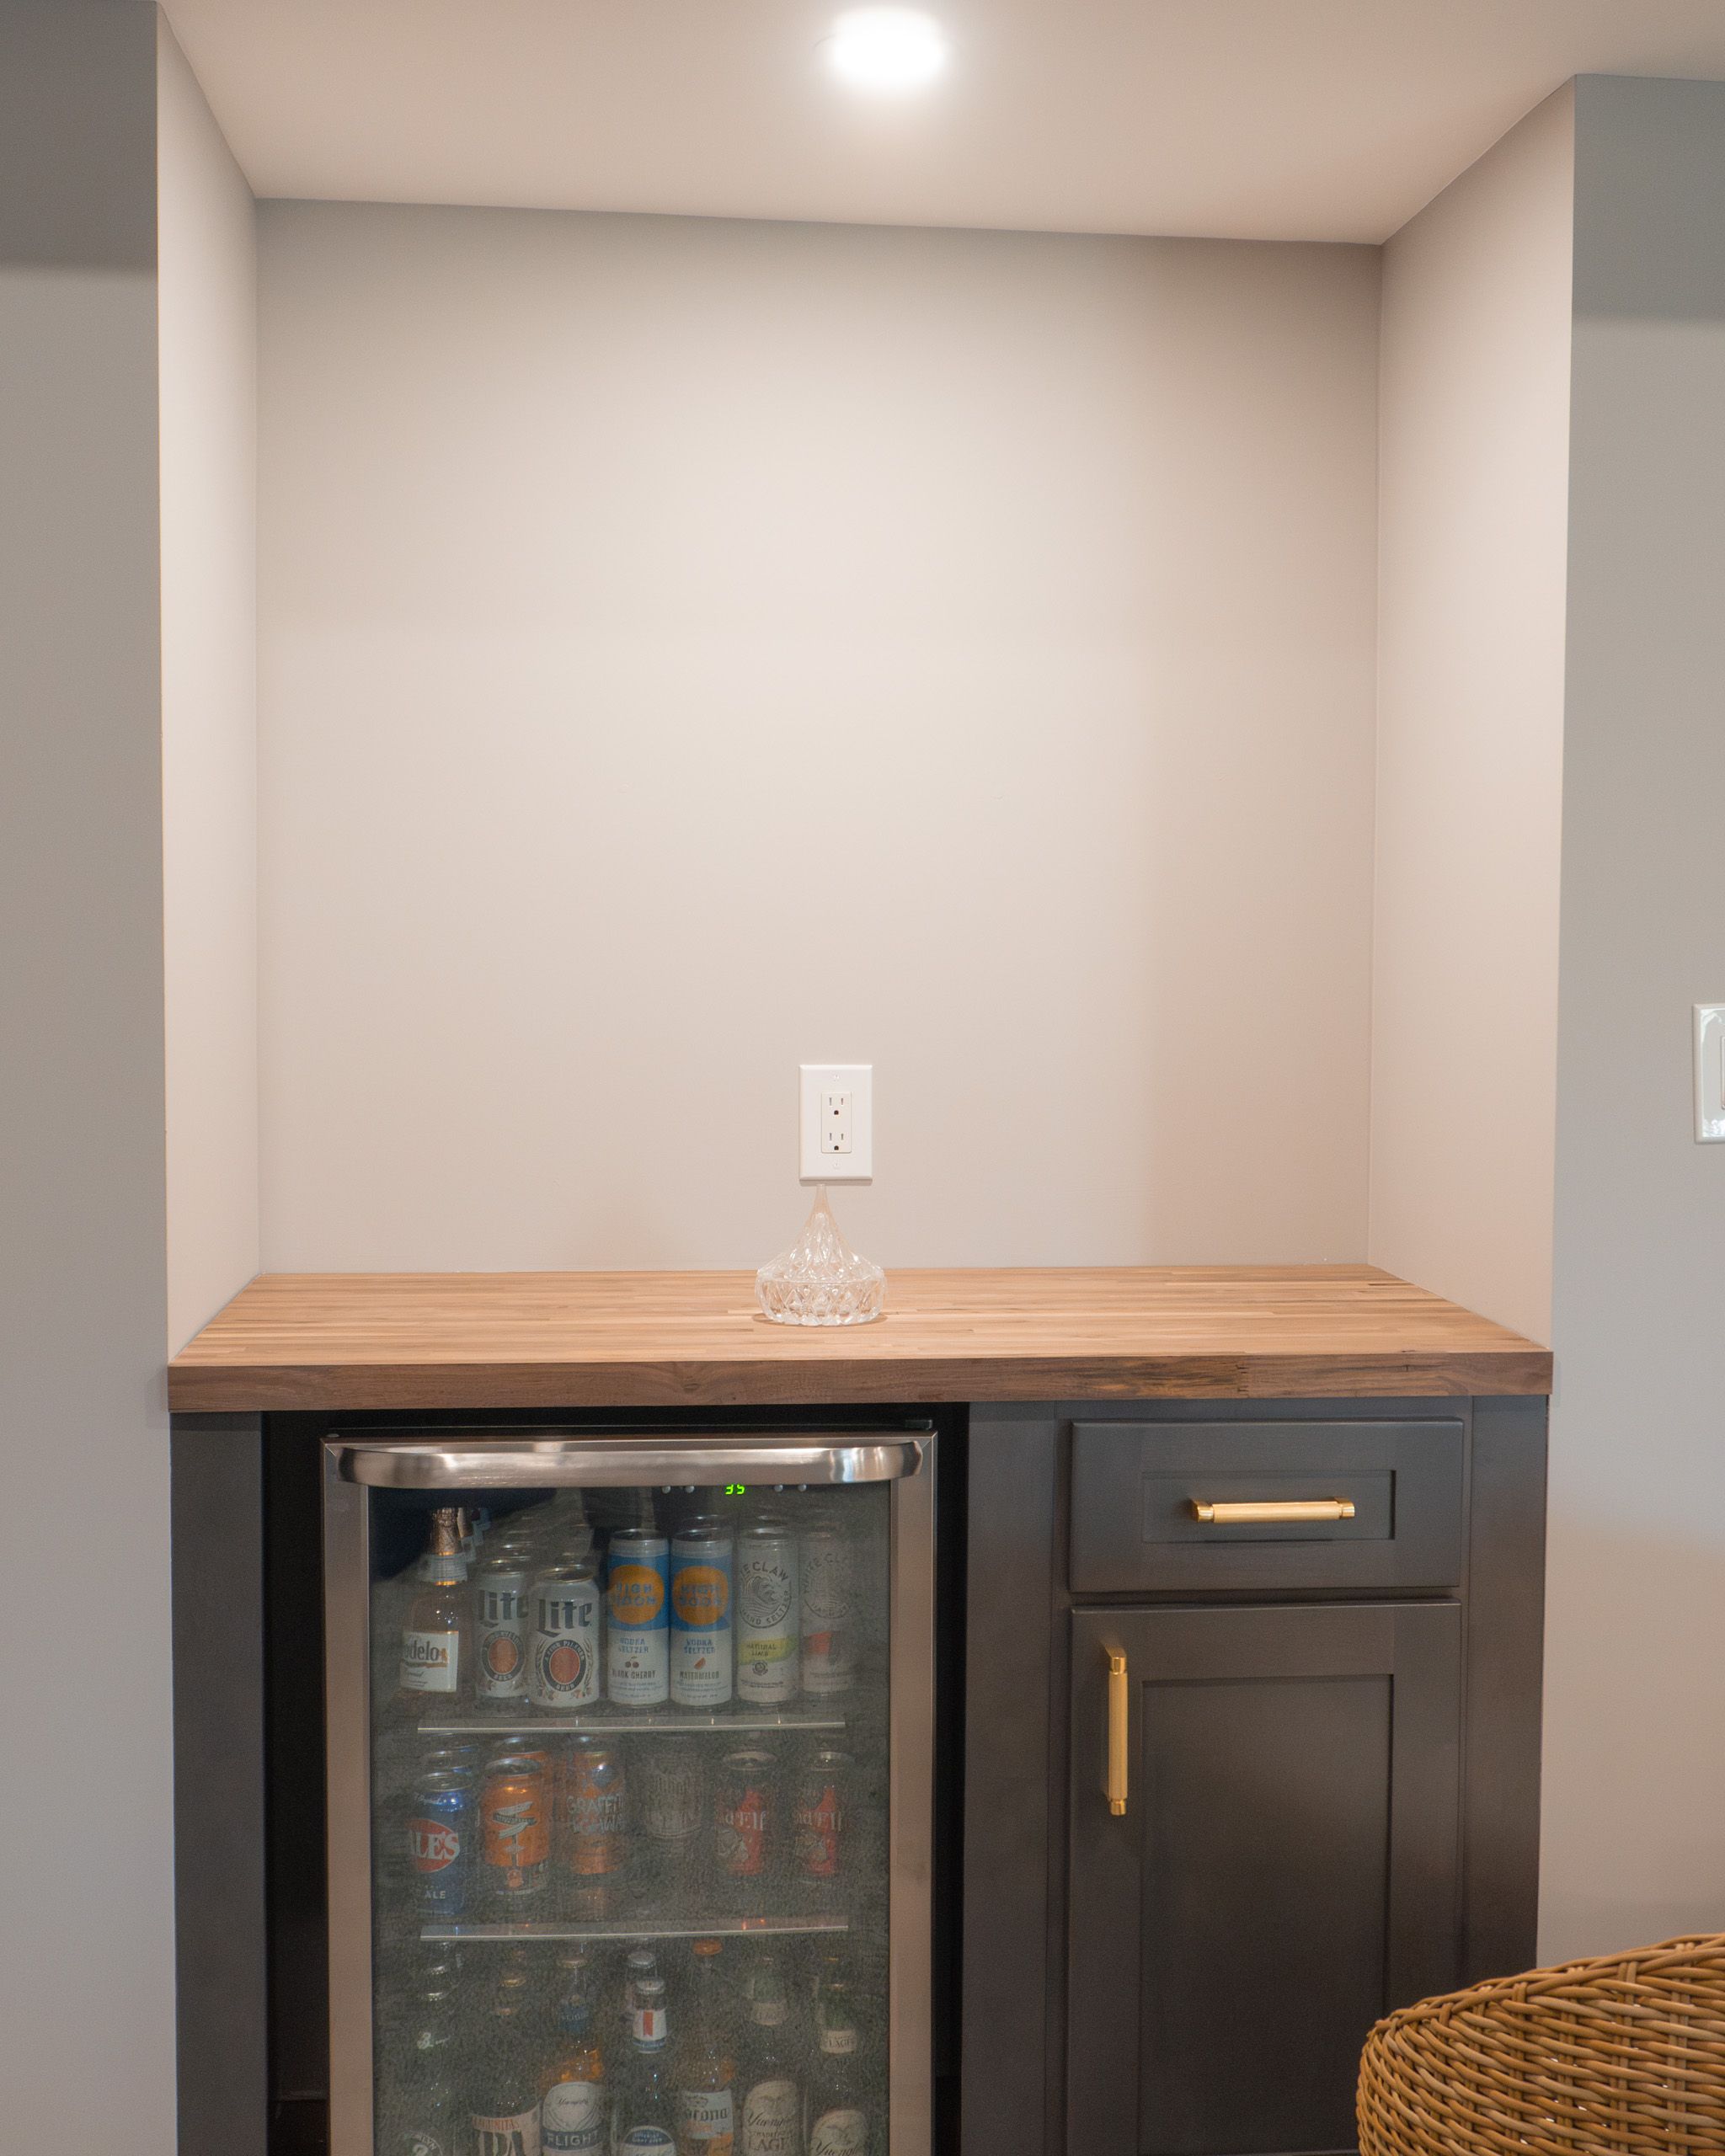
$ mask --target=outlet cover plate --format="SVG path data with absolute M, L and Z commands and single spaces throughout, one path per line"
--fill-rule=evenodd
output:
M 799 1179 L 804 1185 L 865 1183 L 872 1182 L 872 1065 L 801 1065 L 799 1071 Z M 847 1092 L 851 1097 L 850 1150 L 843 1154 L 823 1154 L 821 1148 L 824 1097 L 832 1091 Z
M 1698 1143 L 1725 1141 L 1725 1004 L 1693 1006 L 1693 1026 L 1696 1139 Z

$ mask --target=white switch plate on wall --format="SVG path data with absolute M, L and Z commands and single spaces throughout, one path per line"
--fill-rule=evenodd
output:
M 1725 1141 L 1725 1004 L 1693 1006 L 1696 1135 L 1697 1142 Z
M 872 1181 L 872 1065 L 800 1065 L 800 1179 L 804 1184 L 868 1182 Z

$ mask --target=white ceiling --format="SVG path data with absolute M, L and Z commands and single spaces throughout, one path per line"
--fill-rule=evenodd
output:
M 166 0 L 167 12 L 243 166 L 259 195 L 567 207 L 850 221 L 1374 241 L 1387 236 L 1551 90 L 1578 72 L 1725 77 L 1725 0 L 923 0 L 949 27 L 954 60 L 936 89 L 897 104 L 858 99 L 826 78 L 814 49 L 844 0 Z

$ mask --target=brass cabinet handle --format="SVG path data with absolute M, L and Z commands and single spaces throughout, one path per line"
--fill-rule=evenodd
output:
M 1128 1741 L 1130 1701 L 1127 1658 L 1124 1653 L 1108 1652 L 1108 1728 L 1107 1795 L 1110 1814 L 1118 1817 L 1126 1814 L 1128 1790 Z
M 1205 1502 L 1192 1499 L 1192 1514 L 1199 1522 L 1216 1524 L 1316 1522 L 1350 1519 L 1355 1517 L 1355 1505 L 1350 1499 L 1329 1499 L 1245 1502 Z

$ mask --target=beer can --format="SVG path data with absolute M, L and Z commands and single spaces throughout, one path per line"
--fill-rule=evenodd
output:
M 410 1800 L 407 1825 L 408 1856 L 412 1867 L 414 1899 L 421 1921 L 446 1924 L 460 1917 L 465 1909 L 472 1860 L 473 1799 L 469 1780 L 441 1766 L 421 1774 Z
M 675 1705 L 711 1708 L 728 1704 L 732 1695 L 732 1593 L 734 1545 L 730 1533 L 717 1522 L 697 1520 L 688 1523 L 672 1541 L 670 1550 L 670 1699 Z
M 534 1620 L 529 1666 L 529 1695 L 534 1705 L 555 1711 L 573 1711 L 600 1699 L 600 1593 L 595 1569 L 589 1561 L 565 1566 L 536 1583 L 532 1590 Z
M 545 1898 L 550 1882 L 551 1791 L 544 1769 L 537 1759 L 521 1752 L 505 1752 L 493 1761 L 482 1784 L 479 1802 L 481 1865 L 489 1896 L 498 1905 L 512 1910 L 530 1909 Z
M 776 1823 L 775 1764 L 771 1753 L 744 1748 L 726 1754 L 720 1763 L 714 1785 L 713 1822 L 714 1873 L 721 1890 L 747 1892 L 766 1881 Z
M 579 1736 L 572 1739 L 563 1765 L 558 1804 L 558 1861 L 565 1872 L 580 1878 L 610 1877 L 624 1871 L 628 1859 L 627 1780 L 622 1756 L 616 1746 L 598 1737 Z
M 804 1691 L 812 1696 L 830 1695 L 850 1689 L 854 1678 L 854 1582 L 852 1553 L 846 1537 L 829 1524 L 811 1527 L 801 1538 L 801 1672 Z
M 519 1705 L 527 1695 L 528 1577 L 526 1553 L 519 1545 L 497 1549 L 481 1566 L 474 1588 L 474 1696 L 480 1705 Z
M 669 1542 L 646 1528 L 618 1530 L 610 1540 L 607 1571 L 606 1693 L 612 1702 L 626 1706 L 664 1704 L 670 1691 Z
M 796 1876 L 805 1885 L 820 1887 L 837 1881 L 843 1872 L 846 1852 L 846 1816 L 853 1761 L 849 1755 L 834 1749 L 818 1749 L 806 1758 L 798 1774 L 793 1812 Z
M 743 1529 L 738 1540 L 736 1561 L 736 1694 L 740 1699 L 755 1705 L 783 1705 L 796 1699 L 799 1687 L 799 1640 L 798 1551 L 795 1538 L 783 1518 L 766 1514 Z
M 699 1865 L 705 1822 L 703 1751 L 696 1737 L 677 1734 L 641 1742 L 635 1761 L 635 1798 L 644 1856 L 655 1884 L 670 1889 L 686 1884 Z

